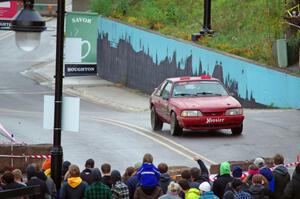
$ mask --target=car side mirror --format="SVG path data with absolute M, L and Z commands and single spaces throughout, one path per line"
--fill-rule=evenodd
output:
M 229 95 L 233 97 L 237 96 L 236 95 L 234 92 L 230 92 Z
M 162 96 L 162 99 L 165 100 L 169 100 L 169 96 Z

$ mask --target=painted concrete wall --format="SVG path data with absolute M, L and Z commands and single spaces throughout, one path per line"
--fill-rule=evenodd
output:
M 188 42 L 177 40 L 125 24 L 104 18 L 99 18 L 98 57 L 97 59 L 99 75 L 111 81 L 124 83 L 131 87 L 141 89 L 148 93 L 160 83 L 164 78 L 181 75 L 192 75 L 209 74 L 222 80 L 231 92 L 235 92 L 242 103 L 248 107 L 261 107 L 300 108 L 300 78 L 292 75 L 253 63 L 249 61 L 201 47 Z

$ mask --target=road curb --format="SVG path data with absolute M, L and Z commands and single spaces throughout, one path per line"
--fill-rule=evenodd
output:
M 145 102 L 147 101 L 148 96 L 137 91 L 105 80 L 98 79 L 97 77 L 90 79 L 86 79 L 86 77 L 82 77 L 79 79 L 75 77 L 69 77 L 65 78 L 64 77 L 63 90 L 64 93 L 72 96 L 78 96 L 85 100 L 96 104 L 108 106 L 119 111 L 140 112 L 148 111 L 148 107 Z M 31 67 L 25 71 L 21 72 L 21 74 L 43 86 L 50 87 L 48 88 L 54 89 L 55 85 L 55 80 L 52 74 L 54 74 L 54 62 L 50 62 L 42 63 Z M 140 103 L 132 103 L 132 101 L 140 99 Z

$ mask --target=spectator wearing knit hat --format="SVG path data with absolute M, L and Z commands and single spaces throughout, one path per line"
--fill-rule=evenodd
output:
M 111 190 L 112 194 L 112 199 L 129 199 L 129 190 L 127 186 L 121 179 L 121 175 L 119 171 L 115 170 L 114 169 L 111 173 L 112 186 Z
M 287 185 L 285 188 L 283 198 L 286 199 L 299 199 L 300 197 L 300 164 L 299 162 L 295 169 L 294 173 L 291 180 Z
M 259 157 L 255 159 L 253 163 L 255 165 L 260 169 L 261 168 L 265 166 L 265 162 L 263 158 Z
M 219 199 L 219 197 L 214 194 L 212 190 L 211 192 L 211 186 L 209 182 L 205 181 L 206 182 L 202 182 L 199 187 L 200 191 L 202 192 L 199 198 L 200 199 Z
M 228 162 L 222 162 L 220 166 L 220 170 L 218 176 L 217 174 L 217 178 L 214 182 L 213 185 L 212 190 L 216 196 L 217 195 L 220 198 L 222 198 L 224 194 L 226 185 L 230 182 L 233 181 L 233 177 L 230 174 L 231 170 L 230 169 L 230 163 Z
M 242 180 L 243 172 L 241 167 L 239 166 L 234 166 L 232 170 L 232 175 L 234 179 L 238 179 Z M 223 197 L 225 198 L 231 198 L 230 194 L 231 195 L 233 195 L 234 191 L 235 191 L 232 184 L 234 182 L 232 181 L 228 183 L 227 184 L 225 188 L 224 195 Z M 247 192 L 249 188 L 249 185 L 245 182 L 243 182 L 240 186 L 240 188 L 242 191 L 246 191 Z M 232 193 L 228 193 L 229 190 Z M 226 197 L 225 196 L 226 194 Z
M 286 167 L 284 165 L 284 157 L 280 154 L 276 154 L 273 159 L 274 165 L 275 165 L 275 169 L 272 172 L 274 177 L 275 183 L 274 195 L 274 199 L 281 199 L 282 196 L 285 188 L 287 184 L 288 184 L 290 180 L 290 176 L 288 171 Z

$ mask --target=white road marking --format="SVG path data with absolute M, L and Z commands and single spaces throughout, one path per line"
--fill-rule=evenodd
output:
M 200 154 L 197 153 L 189 149 L 184 146 L 177 143 L 167 138 L 153 132 L 145 128 L 140 127 L 136 125 L 131 124 L 107 118 L 97 118 L 89 116 L 83 116 L 82 119 L 86 119 L 99 122 L 106 123 L 123 128 L 130 130 L 130 131 L 145 137 L 152 140 L 157 143 L 175 152 L 180 155 L 184 156 L 188 159 L 193 160 L 193 157 L 190 155 L 182 151 L 186 151 L 194 156 L 196 156 L 200 158 L 204 161 L 210 164 L 217 164 L 217 163 Z M 22 111 L 10 109 L 0 108 L 0 112 L 18 113 L 18 114 L 22 113 L 27 115 L 30 114 L 30 116 L 36 116 L 40 117 L 43 113 L 41 112 Z M 170 145 L 171 144 L 182 150 L 179 150 L 174 147 Z M 154 137 L 158 137 L 160 139 L 158 139 Z
M 6 31 L 8 32 L 2 33 L 0 35 L 0 41 L 5 39 L 9 37 L 14 35 L 14 32 L 10 31 Z
M 19 91 L 7 89 L 8 90 L 1 90 L 0 88 L 0 94 L 17 94 L 30 95 L 34 95 L 49 94 L 53 94 L 53 92 L 44 91 L 38 92 L 33 92 L 27 91 L 29 92 L 23 91 Z
M 189 155 L 188 155 L 169 145 L 161 141 L 162 139 L 163 140 L 172 144 L 194 155 L 211 164 L 217 164 L 217 163 L 211 160 L 206 157 L 195 152 L 167 138 L 153 132 L 149 130 L 138 126 L 123 122 L 111 119 L 105 118 L 92 118 L 97 121 L 104 122 L 124 128 L 128 129 L 137 133 L 150 139 L 151 139 L 156 142 L 163 145 L 179 154 L 184 156 L 188 158 L 189 159 L 193 160 L 193 158 Z M 150 135 L 140 132 L 143 131 L 148 133 L 152 135 L 151 137 Z M 160 138 L 161 140 L 157 139 L 153 137 L 152 136 L 155 136 Z M 135 129 L 137 129 L 141 130 L 139 131 Z

